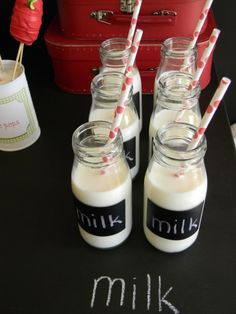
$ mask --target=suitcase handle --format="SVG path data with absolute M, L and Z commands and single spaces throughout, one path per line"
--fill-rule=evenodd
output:
M 177 13 L 175 11 L 165 10 L 160 10 L 152 13 L 152 15 L 140 15 L 139 18 L 138 23 L 143 24 L 158 24 L 175 25 Z M 99 10 L 91 12 L 90 16 L 95 19 L 99 22 L 107 24 L 123 24 L 130 23 L 131 16 L 130 15 L 120 14 L 116 14 L 115 15 L 113 11 L 105 10 Z

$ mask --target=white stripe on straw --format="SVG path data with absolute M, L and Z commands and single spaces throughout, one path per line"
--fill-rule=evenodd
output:
M 207 108 L 207 109 L 201 121 L 199 126 L 192 139 L 192 140 L 189 145 L 187 150 L 190 150 L 195 148 L 199 143 L 209 124 L 215 113 L 231 82 L 230 78 L 223 77 L 221 80 L 211 101 Z
M 127 38 L 129 48 L 132 44 L 133 38 L 135 31 L 136 25 L 137 27 L 138 18 L 140 10 L 142 4 L 142 0 L 136 0 L 135 3 L 134 9 L 131 21 L 130 27 Z
M 129 58 L 127 64 L 127 69 L 124 75 L 123 83 L 122 84 L 121 93 L 115 110 L 114 117 L 109 135 L 109 140 L 107 141 L 111 141 L 115 138 L 120 127 L 121 121 L 122 120 L 124 111 L 127 104 L 128 95 L 129 95 L 131 87 L 133 83 L 133 76 L 131 73 L 136 57 L 141 39 L 143 32 L 142 30 L 138 29 L 137 29 L 135 33 L 135 36 L 133 41 Z
M 201 76 L 209 58 L 215 46 L 215 45 L 220 33 L 220 30 L 215 28 L 213 30 L 209 39 L 207 47 L 205 48 L 201 57 L 197 64 L 197 68 L 192 80 L 191 85 L 190 83 L 190 88 L 194 88 L 197 84 L 200 79 Z
M 192 49 L 195 45 L 199 36 L 203 25 L 205 21 L 208 14 L 210 8 L 212 4 L 213 0 L 206 0 L 205 4 L 200 15 L 199 19 L 193 34 L 193 38 L 191 42 L 190 41 L 189 49 Z

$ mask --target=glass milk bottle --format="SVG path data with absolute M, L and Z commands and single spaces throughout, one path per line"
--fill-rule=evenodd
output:
M 186 73 L 180 72 L 165 72 L 161 77 L 159 81 L 158 88 L 158 97 L 156 105 L 154 109 L 150 118 L 149 129 L 149 159 L 151 158 L 153 149 L 153 140 L 157 131 L 161 126 L 174 121 L 177 122 L 183 122 L 198 126 L 200 122 L 201 118 L 201 114 L 199 106 L 199 102 L 200 90 L 199 84 L 194 88 L 189 90 L 189 86 L 192 80 L 192 75 Z
M 114 117 L 115 110 L 119 99 L 121 89 L 121 85 L 123 80 L 123 74 L 116 72 L 105 72 L 94 77 L 91 83 L 92 104 L 89 116 L 89 121 L 103 120 L 105 121 L 112 122 Z M 126 108 L 124 112 L 120 127 L 123 138 L 123 141 L 126 158 L 130 168 L 132 179 L 136 176 L 139 170 L 139 165 L 140 161 L 139 154 L 140 133 L 139 128 L 139 121 L 135 106 L 134 107 L 132 96 L 132 87 L 131 92 L 127 101 Z
M 109 122 L 97 121 L 95 122 L 87 122 L 76 129 L 72 137 L 72 143 L 74 154 L 74 159 L 71 177 L 72 189 L 74 195 L 80 233 L 83 239 L 92 246 L 103 249 L 115 247 L 120 244 L 129 236 L 132 226 L 132 182 L 128 165 L 124 155 L 122 137 L 120 131 L 112 142 L 107 143 L 109 131 L 111 126 Z
M 171 123 L 159 129 L 155 138 L 154 145 L 154 154 L 148 166 L 144 181 L 144 232 L 147 239 L 155 248 L 169 253 L 183 251 L 193 244 L 197 237 L 199 232 L 205 199 L 207 191 L 207 176 L 203 160 L 206 150 L 206 140 L 204 136 L 196 149 L 186 150 L 195 132 L 196 127 L 185 123 Z
M 188 73 L 194 75 L 196 68 L 196 61 L 197 51 L 196 47 L 189 49 L 190 41 L 191 43 L 191 38 L 185 37 L 172 37 L 174 38 L 169 38 L 164 41 L 161 47 L 161 59 L 160 64 L 157 71 L 154 83 L 154 97 L 153 95 L 154 107 L 155 107 L 157 99 L 158 92 L 158 88 L 159 80 L 163 73 L 168 72 L 181 72 Z
M 127 39 L 123 38 L 113 38 L 105 40 L 101 43 L 100 48 L 100 57 L 102 64 L 102 69 L 101 67 L 100 72 L 118 71 L 124 73 L 127 62 L 130 52 L 130 48 L 128 47 L 128 43 Z M 140 122 L 140 131 L 142 128 L 142 84 L 140 74 L 138 69 L 136 65 L 134 65 L 132 74 L 134 78 L 133 83 L 133 99 L 138 115 Z

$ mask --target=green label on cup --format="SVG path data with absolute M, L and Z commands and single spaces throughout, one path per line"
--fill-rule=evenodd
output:
M 32 112 L 33 108 L 31 104 L 31 98 L 29 101 L 28 95 L 25 88 L 23 88 L 15 93 L 9 96 L 4 98 L 0 98 L 0 142 L 5 144 L 10 143 L 15 143 L 26 139 L 33 134 L 36 130 L 35 118 Z

